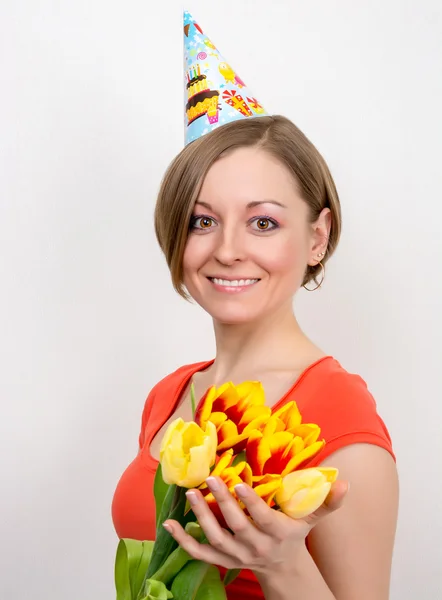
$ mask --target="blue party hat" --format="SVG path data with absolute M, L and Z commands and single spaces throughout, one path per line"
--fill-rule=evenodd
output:
M 236 120 L 258 116 L 263 116 L 268 114 L 239 76 L 224 59 L 215 46 L 205 34 L 188 11 L 184 11 L 184 61 L 185 83 L 185 145 L 199 138 L 220 126 Z

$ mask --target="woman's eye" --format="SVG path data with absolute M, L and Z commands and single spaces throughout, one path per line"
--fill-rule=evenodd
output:
M 272 219 L 268 217 L 259 217 L 254 219 L 251 223 L 254 230 L 263 231 L 269 231 L 274 229 L 278 227 L 278 224 Z
M 211 228 L 215 224 L 214 220 L 210 217 L 204 216 L 193 216 L 191 222 L 191 229 L 197 229 L 202 230 Z

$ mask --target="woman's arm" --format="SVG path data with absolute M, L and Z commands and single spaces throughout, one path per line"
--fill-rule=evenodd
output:
M 320 466 L 331 466 L 339 468 L 339 478 L 350 482 L 351 487 L 341 508 L 318 522 L 307 537 L 311 558 L 307 551 L 300 557 L 298 566 L 285 575 L 280 573 L 259 579 L 267 600 L 333 600 L 388 600 L 389 594 L 391 565 L 397 520 L 399 491 L 396 466 L 390 454 L 382 448 L 367 444 L 356 444 L 343 448 L 332 455 Z
M 386 451 L 373 445 L 357 444 L 335 452 L 326 462 L 340 470 L 340 480 L 334 483 L 325 504 L 310 516 L 296 520 L 272 509 L 245 483 L 234 488 L 248 509 L 253 523 L 246 516 L 221 479 L 217 477 L 209 477 L 206 481 L 216 500 L 230 530 L 222 529 L 199 490 L 189 490 L 186 495 L 209 543 L 201 544 L 186 532 L 178 522 L 169 519 L 163 524 L 174 538 L 193 558 L 228 568 L 244 568 L 253 570 L 260 582 L 267 600 L 388 600 L 391 560 L 397 513 L 397 476 L 394 461 Z M 308 536 L 311 555 L 306 551 L 305 537 Z M 347 481 L 352 484 L 347 498 Z

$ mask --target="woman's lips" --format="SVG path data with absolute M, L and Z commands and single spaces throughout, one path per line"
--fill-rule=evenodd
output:
M 257 278 L 247 278 L 227 279 L 215 277 L 208 277 L 214 288 L 218 291 L 226 293 L 239 293 L 250 289 L 261 280 Z

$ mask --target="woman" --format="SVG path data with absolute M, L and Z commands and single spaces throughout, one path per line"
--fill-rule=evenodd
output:
M 314 515 L 298 521 L 270 509 L 250 488 L 243 486 L 244 501 L 258 526 L 251 525 L 219 478 L 209 483 L 233 535 L 220 528 L 199 492 L 194 489 L 187 495 L 210 543 L 202 547 L 173 520 L 164 524 L 179 543 L 194 557 L 227 568 L 245 569 L 227 589 L 229 599 L 376 600 L 387 599 L 397 515 L 398 487 L 394 456 L 389 436 L 363 379 L 346 371 L 308 338 L 293 315 L 293 297 L 301 286 L 315 288 L 322 283 L 326 263 L 337 246 L 341 225 L 340 204 L 333 180 L 321 155 L 299 129 L 283 116 L 266 116 L 226 124 L 187 146 L 173 162 L 164 178 L 156 208 L 155 223 L 158 240 L 167 260 L 175 288 L 182 295 L 191 297 L 212 316 L 216 341 L 215 360 L 182 367 L 157 384 L 146 401 L 139 441 L 140 453 L 124 474 L 114 496 L 113 516 L 118 536 L 152 540 L 155 534 L 152 483 L 158 459 L 160 441 L 169 423 L 178 417 L 191 420 L 190 385 L 193 381 L 197 397 L 202 397 L 208 387 L 229 381 L 260 380 L 265 387 L 267 405 L 278 408 L 288 400 L 296 400 L 305 421 L 320 424 L 326 447 L 304 467 L 320 465 L 338 467 L 340 475 L 324 505 Z

